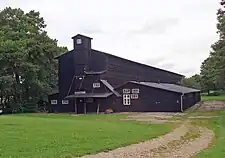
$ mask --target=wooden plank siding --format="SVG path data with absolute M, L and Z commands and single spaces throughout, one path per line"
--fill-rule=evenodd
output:
M 117 112 L 122 112 L 133 111 L 137 112 L 152 111 L 168 111 L 175 112 L 181 111 L 180 102 L 180 96 L 176 93 L 160 90 L 158 89 L 130 83 L 126 84 L 129 81 L 156 82 L 178 84 L 184 76 L 176 73 L 150 66 L 132 61 L 90 48 L 92 38 L 81 35 L 73 36 L 74 49 L 56 58 L 59 60 L 59 68 L 58 72 L 59 78 L 58 84 L 59 88 L 59 93 L 57 96 L 58 104 L 52 107 L 58 112 L 69 112 L 84 113 L 85 111 L 89 112 L 93 112 L 97 111 L 98 104 L 100 104 L 100 113 L 111 107 Z M 124 85 L 116 91 L 122 94 L 122 88 L 127 87 L 131 89 L 136 87 L 140 89 L 139 99 L 132 100 L 132 106 L 123 106 L 122 97 L 111 95 L 107 98 L 93 98 L 93 102 L 86 102 L 88 98 L 83 98 L 71 99 L 70 97 L 68 104 L 62 104 L 62 100 L 69 95 L 73 95 L 77 91 L 84 91 L 87 93 L 107 93 L 111 92 L 101 81 L 102 79 L 107 81 L 111 85 L 115 87 L 119 85 Z M 199 100 L 199 95 L 195 93 L 189 101 L 186 95 L 183 99 L 185 109 L 192 104 Z M 100 83 L 100 88 L 93 88 L 93 83 Z M 49 99 L 56 98 L 56 96 L 50 96 Z M 76 42 L 81 39 L 81 44 Z

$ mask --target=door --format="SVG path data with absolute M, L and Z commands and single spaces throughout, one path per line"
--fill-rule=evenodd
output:
M 85 102 L 84 98 L 77 98 L 76 102 L 77 106 L 77 114 L 84 114 L 84 109 L 85 111 L 84 107 L 85 109 Z
M 88 98 L 86 99 L 87 105 L 86 103 L 87 107 L 87 113 L 97 113 L 98 106 L 97 101 L 96 99 L 92 98 Z

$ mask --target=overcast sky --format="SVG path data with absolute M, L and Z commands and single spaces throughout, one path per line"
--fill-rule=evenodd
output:
M 46 21 L 48 34 L 53 38 L 57 39 L 60 45 L 66 46 L 71 50 L 73 46 L 71 37 L 79 33 L 89 36 L 93 38 L 92 44 L 92 48 L 122 57 L 179 73 L 188 76 L 199 73 L 201 62 L 209 55 L 210 49 L 210 45 L 218 39 L 216 32 L 216 13 L 219 6 L 219 0 L 129 0 L 47 0 L 0 0 L 0 9 L 10 6 L 14 8 L 20 7 L 25 11 L 34 10 L 39 11 Z

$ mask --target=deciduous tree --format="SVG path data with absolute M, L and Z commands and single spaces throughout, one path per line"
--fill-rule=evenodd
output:
M 44 19 L 40 17 L 40 13 L 33 10 L 27 13 L 20 9 L 13 9 L 8 7 L 1 11 L 0 12 L 0 81 L 0 105 L 5 107 L 16 108 L 21 107 L 28 103 L 35 104 L 39 100 L 44 98 L 51 89 L 55 87 L 57 82 L 57 61 L 53 58 L 59 55 L 68 49 L 64 47 L 58 47 L 56 39 L 51 39 L 47 34 L 46 29 L 45 31 L 46 25 Z

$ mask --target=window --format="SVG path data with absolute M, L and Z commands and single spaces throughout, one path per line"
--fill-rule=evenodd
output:
M 57 104 L 57 100 L 51 100 L 51 104 Z
M 123 89 L 123 93 L 130 93 L 130 89 Z
M 86 101 L 88 103 L 93 103 L 93 98 L 87 98 Z
M 132 93 L 139 93 L 139 89 L 132 89 Z
M 62 104 L 69 104 L 69 101 L 67 100 L 62 100 Z
M 81 44 L 82 42 L 82 40 L 81 39 L 77 39 L 77 44 Z
M 127 94 L 123 95 L 123 105 L 130 105 L 131 103 L 130 94 Z
M 131 94 L 131 99 L 138 99 L 138 94 Z
M 100 83 L 93 83 L 93 88 L 100 88 Z

